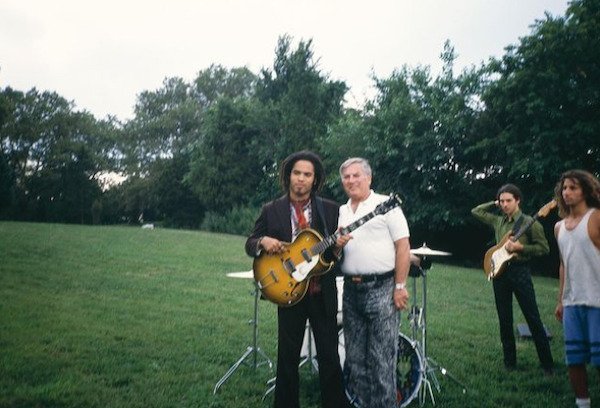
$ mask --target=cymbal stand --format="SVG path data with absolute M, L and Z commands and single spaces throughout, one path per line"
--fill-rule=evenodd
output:
M 434 387 L 439 394 L 441 390 L 440 384 L 436 375 L 436 371 L 449 378 L 462 387 L 463 394 L 466 393 L 466 386 L 431 357 L 427 356 L 427 289 L 426 280 L 427 270 L 431 267 L 431 263 L 427 261 L 426 257 L 422 257 L 422 263 L 423 267 L 418 269 L 422 278 L 422 306 L 418 306 L 417 301 L 417 286 L 416 282 L 419 274 L 413 275 L 413 300 L 409 316 L 411 330 L 413 338 L 417 343 L 422 359 L 422 378 L 421 387 L 419 391 L 419 405 L 423 406 L 428 395 L 435 406 L 435 400 L 433 392 Z
M 268 365 L 270 370 L 272 370 L 273 366 L 272 362 L 257 344 L 258 336 L 258 311 L 259 289 L 255 281 L 253 282 L 254 290 L 254 310 L 253 319 L 249 320 L 248 324 L 252 325 L 253 333 L 253 338 L 252 345 L 248 346 L 246 350 L 240 358 L 236 361 L 216 384 L 213 391 L 214 395 L 218 390 L 240 366 L 243 363 L 248 359 L 252 357 L 252 367 L 255 369 L 260 366 L 266 364 Z M 261 361 L 258 360 L 259 354 L 261 357 Z

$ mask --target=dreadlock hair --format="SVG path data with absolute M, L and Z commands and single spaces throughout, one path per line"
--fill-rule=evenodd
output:
M 323 164 L 319 156 L 311 151 L 304 150 L 290 154 L 282 163 L 279 177 L 281 186 L 286 193 L 289 193 L 291 172 L 296 162 L 300 160 L 305 160 L 311 162 L 314 168 L 314 182 L 311 190 L 313 194 L 319 191 L 324 183 L 325 175 Z

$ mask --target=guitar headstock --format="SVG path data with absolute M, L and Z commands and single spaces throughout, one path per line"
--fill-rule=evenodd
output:
M 553 199 L 542 207 L 540 209 L 537 213 L 538 217 L 546 217 L 552 209 L 554 209 L 557 205 L 557 200 Z
M 377 206 L 373 212 L 376 215 L 384 214 L 393 209 L 400 206 L 402 204 L 402 200 L 401 199 L 397 194 L 391 193 L 389 199 L 384 202 L 381 203 Z

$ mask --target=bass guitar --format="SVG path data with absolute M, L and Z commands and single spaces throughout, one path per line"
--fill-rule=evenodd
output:
M 324 238 L 315 230 L 308 228 L 301 231 L 292 243 L 283 243 L 284 249 L 281 253 L 269 254 L 263 251 L 253 262 L 253 274 L 258 287 L 265 298 L 280 306 L 292 306 L 299 302 L 304 296 L 308 288 L 308 284 L 311 277 L 327 273 L 334 265 L 334 261 L 326 262 L 323 258 L 323 253 L 334 244 L 340 236 L 348 234 L 378 215 L 384 214 L 400 205 L 402 200 L 396 195 L 391 195 L 389 199 L 381 203 L 371 212 L 331 235 Z
M 547 216 L 551 210 L 557 206 L 556 200 L 552 200 L 546 204 L 532 217 L 523 223 L 518 232 L 511 236 L 512 231 L 509 231 L 498 244 L 490 248 L 485 254 L 483 264 L 484 273 L 489 281 L 499 276 L 504 271 L 509 260 L 516 256 L 515 252 L 510 253 L 506 248 L 508 241 L 516 242 L 524 233 L 526 233 L 538 218 Z

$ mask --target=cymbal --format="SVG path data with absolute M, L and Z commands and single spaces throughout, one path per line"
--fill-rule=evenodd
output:
M 451 253 L 437 250 L 431 249 L 424 243 L 421 247 L 414 249 L 410 250 L 411 254 L 425 256 L 448 256 L 452 255 Z
M 254 278 L 252 269 L 248 271 L 236 272 L 232 272 L 225 274 L 229 277 L 235 278 L 252 279 Z

